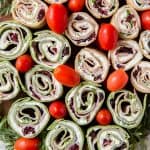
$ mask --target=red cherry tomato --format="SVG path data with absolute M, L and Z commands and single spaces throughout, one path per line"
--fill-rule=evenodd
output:
M 98 42 L 100 47 L 105 50 L 111 50 L 115 48 L 117 44 L 118 38 L 118 32 L 114 26 L 110 24 L 102 24 L 99 30 L 98 37 Z
M 46 17 L 47 23 L 50 29 L 53 31 L 57 33 L 61 33 L 60 34 L 64 32 L 67 26 L 68 20 L 67 9 L 61 4 L 51 4 L 48 9 L 47 14 L 46 12 Z
M 142 12 L 140 16 L 141 16 L 141 20 L 142 28 L 146 30 L 146 29 L 150 30 L 150 10 Z
M 19 56 L 16 61 L 16 68 L 18 71 L 23 73 L 26 72 L 31 69 L 33 65 L 33 61 L 31 56 L 27 54 L 21 56 Z
M 80 82 L 80 76 L 75 70 L 70 67 L 66 65 L 61 65 L 57 67 L 54 71 L 54 75 L 57 80 L 64 85 L 68 87 L 73 87 L 79 84 Z
M 63 118 L 67 116 L 67 110 L 65 105 L 66 104 L 60 101 L 55 101 L 51 103 L 49 107 L 49 112 L 51 115 L 52 116 L 57 119 L 59 119 Z
M 40 143 L 39 139 L 35 138 L 31 139 L 24 138 L 20 137 L 22 138 L 17 139 L 14 145 L 14 150 L 40 150 L 39 146 L 40 144 Z
M 78 12 L 82 10 L 85 4 L 85 0 L 69 0 L 68 5 L 69 9 L 73 12 Z
M 108 111 L 110 110 L 104 109 L 103 109 L 99 111 L 96 116 L 96 121 L 101 125 L 109 125 L 112 121 L 112 116 L 110 112 Z
M 121 89 L 125 87 L 128 81 L 128 76 L 126 72 L 122 69 L 119 69 L 115 71 L 110 74 L 107 80 L 107 89 L 110 91 L 116 91 Z

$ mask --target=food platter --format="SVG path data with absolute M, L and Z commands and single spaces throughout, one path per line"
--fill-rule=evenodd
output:
M 150 126 L 150 68 L 150 26 L 143 23 L 142 18 L 142 13 L 150 10 L 150 2 L 146 1 L 126 0 L 128 1 L 116 0 L 112 1 L 94 0 L 81 0 L 77 8 L 69 1 L 63 0 L 59 0 L 62 4 L 57 4 L 52 0 L 35 0 L 32 5 L 31 0 L 27 1 L 23 0 L 14 0 L 12 3 L 0 1 L 0 8 L 11 7 L 11 11 L 8 9 L 5 13 L 0 11 L 0 150 L 22 150 L 21 144 L 21 140 L 26 140 L 27 147 L 33 139 L 37 147 L 27 148 L 25 150 L 83 150 L 150 150 L 149 140 Z M 28 14 L 24 17 L 23 11 Z M 33 7 L 35 11 L 32 12 Z

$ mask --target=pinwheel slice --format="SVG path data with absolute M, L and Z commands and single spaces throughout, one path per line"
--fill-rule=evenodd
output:
M 86 125 L 90 123 L 94 118 L 96 114 L 102 105 L 104 101 L 105 97 L 105 93 L 104 92 L 100 87 L 99 85 L 89 82 L 83 82 L 79 85 L 71 89 L 67 94 L 65 100 L 68 111 L 72 119 L 80 125 Z
M 75 62 L 75 70 L 79 73 L 81 77 L 85 80 L 91 81 L 96 83 L 100 83 L 104 81 L 107 75 L 109 70 L 110 64 L 107 58 L 104 54 L 99 51 L 95 49 L 89 48 L 84 48 L 76 55 Z
M 57 3 L 64 3 L 68 1 L 69 0 L 46 0 L 44 1 L 50 4 Z
M 143 56 L 141 52 L 140 48 L 137 42 L 132 40 L 120 40 L 122 41 L 118 41 L 117 46 L 115 49 L 109 52 L 109 56 L 111 60 L 113 66 L 116 70 L 120 68 L 123 68 L 124 70 L 128 70 L 135 66 L 141 59 L 142 61 Z
M 117 0 L 86 0 L 86 7 L 93 16 L 99 19 L 102 18 L 107 18 L 113 15 L 117 10 L 119 6 L 119 1 Z
M 140 49 L 145 57 L 148 59 L 150 59 L 150 30 L 146 30 L 141 33 L 139 41 Z
M 33 138 L 37 136 L 44 128 L 47 124 L 50 118 L 50 116 L 47 107 L 43 104 L 39 102 L 35 101 L 28 97 L 26 97 L 21 99 L 20 99 L 13 103 L 9 110 L 8 115 L 8 122 L 11 128 L 15 131 L 21 136 L 27 138 Z
M 131 82 L 132 84 L 136 89 L 137 90 L 140 92 L 145 93 L 150 93 L 150 62 L 146 61 L 141 61 L 140 63 L 135 66 L 131 73 Z
M 94 126 L 89 128 L 86 135 L 87 141 L 88 146 L 89 150 L 129 150 L 129 136 L 127 132 L 125 130 L 118 126 L 112 125 L 108 125 L 110 126 Z
M 137 127 L 141 122 L 144 115 L 146 104 L 146 100 L 147 96 L 145 95 L 143 103 L 143 106 L 141 102 L 141 101 L 137 95 L 137 93 L 135 92 L 133 93 L 127 90 L 123 90 L 115 92 L 110 93 L 110 94 L 107 100 L 107 104 L 108 108 L 112 114 L 114 122 L 118 125 L 125 128 L 130 129 Z
M 129 5 L 130 5 L 138 11 L 142 11 L 149 10 L 150 8 L 150 1 L 148 0 L 126 0 Z
M 111 23 L 115 26 L 118 31 L 121 38 L 124 39 L 135 39 L 138 35 L 141 28 L 141 26 L 140 19 L 138 14 L 132 7 L 128 5 L 125 5 L 118 9 L 118 10 L 114 16 L 112 18 Z
M 29 44 L 32 38 L 32 35 L 30 30 L 24 26 L 19 24 L 14 21 L 3 21 L 5 22 L 0 22 L 0 61 L 7 60 L 11 60 L 15 59 L 19 56 L 26 52 L 29 46 Z
M 19 75 L 17 71 L 13 66 L 12 64 L 7 61 L 3 61 L 1 62 L 0 63 L 0 101 L 3 101 L 12 99 L 16 97 L 20 91 L 20 86 L 19 84 L 20 80 Z
M 40 0 L 13 0 L 12 4 L 12 8 L 11 10 L 13 18 L 17 21 L 31 28 L 38 29 L 36 28 L 40 28 L 44 26 L 46 21 L 45 20 L 45 12 L 46 12 L 48 8 L 46 4 Z
M 22 83 L 22 87 L 25 92 L 31 97 L 36 100 L 42 102 L 50 102 L 55 100 L 61 97 L 63 92 L 63 87 L 55 78 L 52 72 L 47 68 L 40 65 L 37 65 L 34 67 L 29 71 L 25 74 L 25 87 Z
M 84 12 L 79 12 L 75 13 L 71 13 L 73 14 L 71 15 L 69 21 L 68 26 L 65 32 L 66 36 L 71 40 L 74 45 L 79 46 L 86 46 L 90 44 L 95 41 L 97 36 L 98 30 L 98 25 L 94 19 L 86 13 Z
M 43 65 L 50 68 L 50 69 L 54 69 L 55 68 L 59 65 L 64 64 L 69 58 L 71 54 L 71 48 L 69 43 L 65 37 L 61 35 L 55 33 L 51 31 L 46 30 L 42 30 L 44 31 L 37 32 L 34 34 L 35 36 L 36 37 L 32 40 L 30 48 L 31 54 L 36 63 L 39 64 Z
M 84 140 L 84 136 L 81 129 L 78 125 L 71 121 L 67 120 L 57 120 L 53 122 L 48 129 L 49 130 L 45 140 L 45 146 L 47 150 L 83 150 Z

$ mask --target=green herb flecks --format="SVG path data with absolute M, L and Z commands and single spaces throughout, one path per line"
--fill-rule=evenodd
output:
M 11 128 L 10 129 L 7 123 L 7 118 L 5 117 L 1 118 L 0 119 L 0 142 L 4 144 L 5 148 L 8 150 L 12 150 L 13 148 L 14 142 L 20 137 L 16 134 L 15 130 L 14 132 Z
M 147 101 L 146 104 L 145 114 L 143 119 L 141 123 L 138 127 L 134 129 L 128 130 L 128 132 L 130 136 L 130 150 L 137 150 L 137 144 L 140 150 L 140 147 L 142 147 L 142 150 L 146 150 L 147 145 L 146 147 L 145 142 L 145 138 L 149 133 L 150 135 L 150 103 L 149 98 L 150 100 L 150 95 L 146 96 Z
M 0 0 L 0 17 L 4 16 L 8 16 L 12 13 L 10 12 L 11 10 L 11 4 L 12 0 Z

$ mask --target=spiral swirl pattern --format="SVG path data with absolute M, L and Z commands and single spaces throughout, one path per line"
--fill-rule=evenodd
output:
M 150 59 L 150 30 L 146 30 L 141 33 L 139 41 L 140 49 L 145 57 L 148 59 Z
M 28 97 L 27 97 L 20 99 L 12 104 L 8 113 L 8 122 L 11 128 L 15 131 L 21 136 L 27 138 L 33 138 L 37 136 L 44 128 L 47 124 L 50 118 L 50 116 L 47 107 L 43 104 L 39 102 L 35 101 Z
M 137 42 L 132 40 L 122 40 L 118 42 L 117 47 L 113 50 L 109 52 L 109 55 L 113 66 L 116 70 L 120 68 L 123 68 L 124 70 L 128 70 L 135 66 L 138 62 L 142 60 L 143 56 L 141 52 L 140 48 Z
M 114 122 L 118 125 L 125 128 L 130 129 L 137 127 L 141 122 L 144 115 L 146 103 L 146 96 L 144 97 L 144 101 L 143 106 L 141 102 L 141 101 L 137 95 L 136 93 L 133 93 L 129 91 L 125 90 L 121 90 L 121 91 L 114 92 L 110 93 L 110 94 L 107 100 L 107 105 L 109 109 L 112 114 Z
M 86 136 L 89 150 L 129 150 L 129 136 L 127 132 L 125 130 L 118 126 L 109 125 L 107 126 L 94 126 L 89 128 Z
M 73 14 L 71 15 L 69 21 L 68 26 L 65 32 L 66 36 L 71 40 L 74 45 L 79 46 L 86 46 L 90 44 L 95 41 L 97 36 L 98 30 L 98 25 L 94 19 L 86 13 L 84 12 L 79 12 L 75 13 L 71 13 Z
M 82 82 L 80 85 L 73 88 L 67 93 L 65 100 L 68 111 L 71 117 L 74 121 L 80 125 L 86 125 L 90 123 L 94 118 L 96 114 L 102 105 L 104 101 L 105 97 L 105 95 L 104 91 L 100 88 L 99 89 L 99 85 L 89 82 Z
M 130 5 L 138 11 L 142 11 L 149 10 L 150 8 L 150 1 L 148 0 L 126 0 L 129 5 Z
M 3 21 L 5 22 L 0 22 L 0 61 L 7 60 L 11 60 L 15 59 L 19 56 L 25 53 L 27 50 L 29 46 L 30 40 L 31 42 L 32 36 L 31 31 L 24 26 L 17 23 L 13 21 Z
M 57 120 L 53 122 L 48 129 L 49 130 L 45 140 L 45 146 L 47 150 L 83 150 L 84 138 L 81 128 L 73 122 L 68 120 Z
M 40 28 L 44 26 L 45 24 L 45 12 L 46 12 L 48 8 L 46 4 L 40 0 L 13 0 L 12 7 L 12 15 L 15 20 L 31 28 Z
M 109 70 L 110 64 L 107 58 L 104 54 L 97 50 L 89 48 L 84 48 L 76 55 L 75 62 L 75 69 L 80 75 L 84 80 L 91 81 L 96 83 L 100 83 L 104 81 L 107 75 Z
M 125 5 L 118 9 L 118 10 L 114 16 L 113 17 L 111 23 L 115 26 L 119 33 L 121 38 L 124 39 L 135 39 L 138 35 L 141 28 L 140 19 L 138 14 L 132 7 L 128 5 Z
M 25 74 L 25 88 L 23 87 L 25 91 L 29 96 L 38 101 L 44 102 L 48 102 L 53 101 L 57 99 L 62 95 L 63 91 L 63 87 L 54 77 L 52 73 L 53 72 L 50 72 L 48 68 L 38 65 L 37 65 Z
M 131 82 L 132 84 L 136 89 L 137 90 L 140 92 L 145 93 L 150 93 L 150 62 L 146 61 L 141 61 L 140 63 L 135 66 L 131 73 Z
M 16 69 L 7 61 L 2 61 L 4 62 L 0 62 L 0 101 L 3 101 L 12 99 L 16 97 L 20 91 L 20 87 L 19 82 L 20 80 L 19 75 Z
M 95 17 L 100 19 L 101 18 L 107 18 L 113 15 L 117 10 L 119 6 L 119 1 L 117 0 L 92 0 L 94 1 L 90 0 L 86 0 L 86 6 L 90 13 Z
M 50 69 L 54 69 L 55 68 L 59 65 L 64 64 L 69 58 L 71 54 L 71 48 L 69 42 L 61 35 L 55 33 L 51 31 L 45 30 L 38 32 L 35 33 L 35 37 L 32 41 L 30 48 L 31 53 L 32 57 L 35 61 L 38 64 L 43 65 L 50 68 Z

